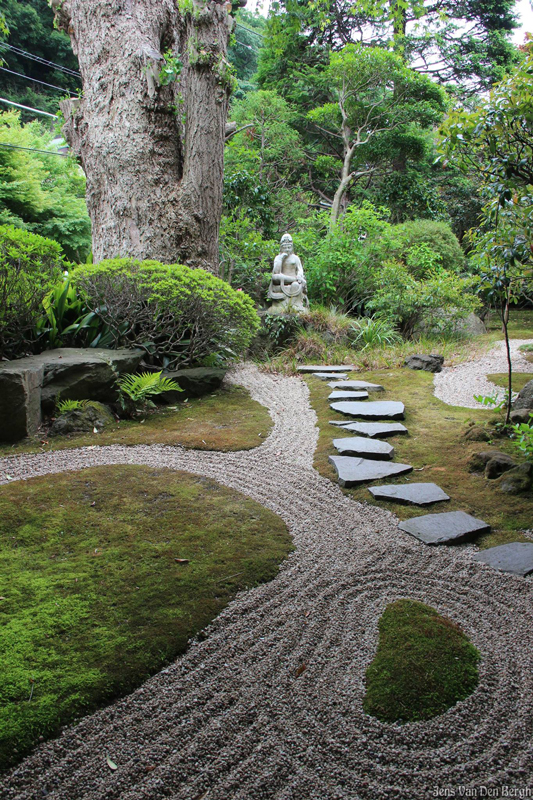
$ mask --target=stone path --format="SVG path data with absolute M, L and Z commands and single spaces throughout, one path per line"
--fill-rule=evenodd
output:
M 306 386 L 300 380 L 259 374 L 255 368 L 244 367 L 233 378 L 269 409 L 275 423 L 271 436 L 256 450 L 224 454 L 161 446 L 103 447 L 15 457 L 0 461 L 2 482 L 101 464 L 128 463 L 187 470 L 210 477 L 249 496 L 279 514 L 286 522 L 297 546 L 272 582 L 240 594 L 206 631 L 206 640 L 193 642 L 185 655 L 124 699 L 80 721 L 57 740 L 43 744 L 24 763 L 1 779 L 0 795 L 7 800 L 153 800 L 331 800 L 428 800 L 438 788 L 529 787 L 533 778 L 533 583 L 476 562 L 467 548 L 429 548 L 398 529 L 398 520 L 386 510 L 357 503 L 311 468 L 318 433 Z M 479 686 L 471 696 L 431 721 L 401 726 L 385 724 L 363 713 L 364 673 L 376 650 L 378 620 L 387 604 L 403 596 L 418 599 L 459 624 L 482 654 Z M 119 767 L 113 773 L 106 764 L 107 753 Z

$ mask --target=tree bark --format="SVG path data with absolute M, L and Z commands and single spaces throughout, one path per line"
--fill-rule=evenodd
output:
M 74 152 L 78 155 L 87 178 L 87 202 L 93 228 L 93 260 L 123 256 L 154 259 L 167 263 L 181 262 L 217 273 L 219 225 L 222 207 L 223 153 L 228 102 L 233 78 L 226 57 L 228 40 L 233 22 L 227 11 L 230 6 L 211 0 L 109 0 L 54 0 L 58 25 L 69 33 L 82 75 L 83 94 L 79 101 L 63 101 L 62 106 L 66 121 L 63 131 Z M 161 71 L 166 64 L 164 54 L 172 58 L 174 72 L 166 86 Z

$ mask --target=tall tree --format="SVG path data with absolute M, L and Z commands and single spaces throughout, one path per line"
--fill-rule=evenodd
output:
M 218 236 L 222 202 L 223 154 L 228 98 L 235 79 L 226 57 L 228 40 L 233 24 L 227 4 L 211 0 L 160 0 L 155 4 L 147 0 L 117 0 L 112 5 L 95 0 L 52 0 L 58 26 L 69 33 L 82 75 L 83 94 L 79 101 L 62 102 L 66 123 L 63 129 L 72 148 L 79 156 L 87 178 L 87 202 L 93 230 L 94 261 L 122 255 L 157 259 L 166 263 L 181 262 L 215 272 L 218 268 Z

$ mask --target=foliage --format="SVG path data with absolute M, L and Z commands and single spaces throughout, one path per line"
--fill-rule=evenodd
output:
M 256 90 L 255 79 L 258 62 L 259 51 L 263 40 L 262 35 L 266 25 L 266 19 L 257 12 L 252 13 L 243 8 L 239 8 L 235 14 L 236 28 L 232 43 L 228 50 L 228 60 L 235 67 L 238 87 L 233 96 L 237 99 L 241 99 L 250 91 Z
M 57 151 L 58 143 L 53 134 L 37 121 L 21 126 L 19 112 L 0 112 L 0 142 L 20 147 L 41 150 L 39 153 L 0 147 L 0 223 L 11 224 L 52 239 L 60 243 L 68 258 L 79 261 L 85 259 L 91 248 L 91 227 L 85 202 L 85 176 L 73 158 L 54 155 L 46 155 L 46 151 Z
M 159 73 L 159 85 L 166 86 L 176 81 L 181 73 L 183 65 L 178 55 L 175 55 L 170 48 L 163 53 L 163 64 Z
M 441 221 L 418 219 L 400 224 L 395 230 L 404 241 L 402 250 L 394 255 L 406 261 L 411 273 L 419 278 L 423 277 L 436 266 L 440 266 L 445 270 L 457 273 L 464 271 L 466 262 L 465 257 L 457 238 L 452 231 L 449 225 Z
M 299 314 L 291 313 L 285 314 L 265 314 L 262 319 L 262 330 L 271 344 L 276 348 L 284 347 L 301 329 L 301 325 L 302 321 Z
M 35 349 L 37 339 L 35 328 L 42 314 L 42 304 L 44 298 L 61 276 L 66 266 L 59 244 L 48 239 L 8 225 L 1 225 L 0 230 L 0 356 L 10 359 L 20 357 Z
M 108 347 L 114 342 L 106 327 L 95 313 L 89 310 L 79 295 L 68 276 L 62 282 L 58 282 L 54 288 L 47 294 L 43 300 L 44 313 L 38 321 L 36 327 L 40 349 L 50 349 L 69 346 L 96 347 Z
M 260 325 L 252 300 L 242 291 L 236 291 L 222 280 L 203 270 L 177 265 L 163 265 L 155 261 L 137 261 L 133 259 L 115 259 L 101 262 L 97 265 L 82 265 L 73 272 L 72 280 L 88 306 L 107 327 L 113 339 L 113 346 L 134 345 L 144 349 L 146 363 L 171 368 L 180 365 L 202 364 L 216 356 L 223 362 L 231 361 L 243 353 Z
M 184 652 L 191 637 L 208 625 L 240 590 L 272 579 L 293 545 L 283 520 L 257 503 L 208 479 L 170 470 L 124 465 L 94 468 L 11 483 L 0 488 L 0 581 L 7 589 L 0 608 L 0 649 L 2 653 L 0 691 L 0 769 L 18 762 L 41 738 L 57 735 L 59 728 L 130 692 Z
M 402 340 L 399 334 L 394 330 L 393 325 L 389 320 L 378 317 L 367 317 L 354 320 L 351 325 L 350 339 L 353 345 L 357 347 L 363 345 L 363 349 L 370 347 L 382 347 L 392 345 Z
M 168 391 L 183 391 L 176 381 L 163 376 L 161 372 L 145 372 L 138 374 L 130 374 L 122 376 L 118 379 L 119 399 L 122 410 L 131 415 L 156 407 L 151 398 L 162 394 Z
M 513 425 L 512 428 L 514 435 L 514 442 L 519 451 L 525 456 L 527 461 L 533 462 L 533 412 L 530 416 L 530 423 L 522 423 Z
M 264 238 L 242 208 L 235 204 L 233 212 L 222 216 L 220 231 L 220 276 L 236 289 L 241 289 L 259 303 L 263 301 L 268 285 L 273 260 L 279 249 L 278 243 Z
M 430 719 L 442 713 L 473 692 L 478 682 L 478 664 L 480 656 L 458 625 L 441 616 L 431 607 L 409 599 L 400 599 L 388 605 L 379 621 L 379 640 L 376 656 L 366 672 L 366 692 L 363 704 L 365 712 L 388 722 L 406 722 Z
M 59 415 L 64 414 L 71 411 L 83 409 L 87 407 L 89 401 L 85 400 L 80 400 L 70 399 L 60 400 L 59 397 L 56 401 L 56 410 Z

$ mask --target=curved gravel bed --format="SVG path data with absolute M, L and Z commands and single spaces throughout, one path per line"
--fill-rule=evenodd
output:
M 487 374 L 506 373 L 508 368 L 505 346 L 505 342 L 500 341 L 486 354 L 477 360 L 463 363 L 456 366 L 443 368 L 442 373 L 436 373 L 434 377 L 434 393 L 436 397 L 449 405 L 460 406 L 470 408 L 488 408 L 474 400 L 474 395 L 489 396 L 497 395 L 499 399 L 504 399 L 505 390 L 486 379 Z M 527 360 L 518 348 L 524 344 L 533 344 L 533 340 L 529 339 L 520 340 L 516 339 L 510 341 L 512 367 L 514 372 L 533 372 L 533 363 Z
M 206 639 L 193 642 L 186 654 L 124 699 L 66 729 L 59 739 L 44 744 L 0 782 L 0 794 L 8 800 L 48 797 L 52 800 L 154 800 L 166 797 L 187 800 L 329 800 L 434 797 L 437 788 L 459 791 L 459 787 L 530 787 L 533 776 L 533 582 L 497 572 L 470 559 L 472 548 L 429 548 L 398 530 L 396 517 L 384 510 L 356 503 L 311 468 L 317 432 L 304 381 L 261 374 L 246 366 L 233 379 L 249 388 L 253 397 L 268 406 L 276 424 L 269 439 L 256 450 L 237 453 L 208 453 L 161 446 L 87 448 L 77 451 L 13 457 L 0 462 L 0 475 L 16 479 L 99 464 L 132 463 L 183 469 L 213 478 L 252 497 L 280 515 L 288 525 L 297 547 L 272 582 L 240 594 L 206 631 Z M 364 673 L 377 648 L 377 621 L 387 603 L 404 596 L 424 601 L 461 625 L 482 654 L 479 688 L 467 699 L 432 721 L 402 726 L 385 724 L 363 713 Z M 113 773 L 106 764 L 106 753 L 119 765 Z

